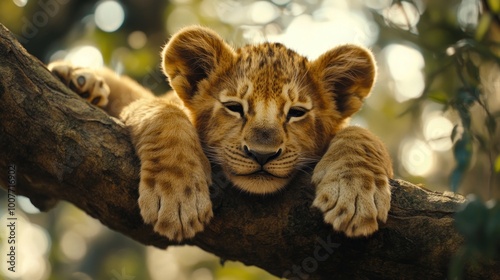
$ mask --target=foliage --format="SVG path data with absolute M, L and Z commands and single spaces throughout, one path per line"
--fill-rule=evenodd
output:
M 474 153 L 483 153 L 489 161 L 489 182 L 483 185 L 490 197 L 493 195 L 495 178 L 494 161 L 499 155 L 500 149 L 498 145 L 499 133 L 497 129 L 498 111 L 492 113 L 488 102 L 500 89 L 500 85 L 490 85 L 485 73 L 498 71 L 500 63 L 500 37 L 496 34 L 488 36 L 492 29 L 498 28 L 500 13 L 497 2 L 493 1 L 465 1 L 449 1 L 445 4 L 441 2 L 428 5 L 440 6 L 438 10 L 445 11 L 453 10 L 458 8 L 458 15 L 450 15 L 450 17 L 435 17 L 436 10 L 431 10 L 431 6 L 422 16 L 427 20 L 422 19 L 415 28 L 419 31 L 418 36 L 409 36 L 408 39 L 419 46 L 428 57 L 432 56 L 434 60 L 428 59 L 429 66 L 426 72 L 426 86 L 421 98 L 414 101 L 408 111 L 416 110 L 428 100 L 443 105 L 443 111 L 451 111 L 459 116 L 450 136 L 453 143 L 453 154 L 456 164 L 450 175 L 450 187 L 456 193 L 465 176 L 470 169 Z M 434 41 L 436 32 L 440 29 L 445 39 Z M 472 13 L 466 18 L 461 20 L 460 11 Z
M 480 199 L 472 195 L 468 197 L 468 203 L 461 211 L 456 214 L 455 224 L 458 231 L 464 236 L 465 242 L 461 249 L 457 252 L 452 261 L 449 272 L 450 279 L 462 279 L 462 275 L 465 264 L 471 262 L 480 268 L 481 264 L 491 259 L 500 258 L 500 203 L 494 200 L 485 203 Z

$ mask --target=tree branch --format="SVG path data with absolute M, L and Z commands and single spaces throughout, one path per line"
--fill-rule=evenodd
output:
M 412 278 L 445 279 L 450 258 L 464 242 L 453 226 L 453 213 L 465 200 L 462 196 L 432 192 L 403 181 L 391 181 L 393 193 L 392 206 L 388 222 L 371 238 L 350 239 L 332 231 L 331 227 L 323 223 L 321 213 L 310 207 L 314 193 L 309 176 L 304 175 L 281 193 L 264 197 L 245 194 L 228 185 L 220 172 L 214 171 L 213 177 L 215 182 L 212 192 L 215 217 L 206 230 L 186 243 L 196 245 L 225 259 L 237 260 L 249 265 L 256 265 L 276 275 L 296 279 L 314 279 L 354 277 L 358 279 L 377 278 L 391 279 Z M 139 171 L 140 164 L 123 124 L 118 120 L 111 118 L 99 109 L 85 102 L 56 79 L 41 62 L 29 55 L 4 27 L 0 25 L 0 171 L 0 183 L 6 189 L 8 165 L 15 164 L 17 168 L 17 192 L 30 198 L 33 203 L 42 210 L 47 210 L 59 200 L 69 201 L 113 230 L 120 232 L 143 244 L 163 248 L 174 243 L 154 233 L 151 226 L 143 224 L 137 204 Z M 474 278 L 498 278 L 500 263 L 496 262 L 480 268 L 467 267 L 467 276 Z

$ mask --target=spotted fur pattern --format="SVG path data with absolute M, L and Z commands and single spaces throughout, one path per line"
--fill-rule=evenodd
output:
M 374 82 L 376 70 L 372 55 L 368 50 L 354 45 L 346 45 L 335 48 L 312 61 L 278 43 L 267 43 L 247 46 L 234 50 L 212 31 L 202 27 L 188 27 L 173 36 L 163 51 L 163 68 L 176 94 L 165 98 L 157 98 L 133 81 L 125 77 L 120 77 L 106 69 L 94 70 L 76 68 L 66 63 L 57 63 L 49 66 L 59 77 L 79 93 L 92 89 L 107 87 L 108 95 L 100 94 L 98 90 L 91 91 L 90 97 L 100 96 L 100 106 L 112 115 L 119 116 L 129 128 L 137 152 L 141 160 L 141 173 L 139 205 L 145 222 L 153 225 L 156 231 L 172 239 L 181 240 L 192 237 L 210 221 L 212 213 L 208 187 L 211 183 L 210 162 L 220 166 L 228 178 L 236 187 L 251 193 L 260 194 L 272 193 L 282 189 L 299 173 L 312 171 L 312 180 L 317 192 L 313 205 L 324 213 L 325 222 L 352 237 L 370 235 L 378 229 L 378 220 L 385 222 L 390 208 L 390 190 L 388 181 L 392 174 L 391 162 L 385 147 L 376 137 L 366 130 L 358 127 L 345 127 L 349 117 L 361 108 L 363 99 L 368 96 Z

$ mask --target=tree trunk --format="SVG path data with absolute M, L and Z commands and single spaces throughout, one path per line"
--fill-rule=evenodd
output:
M 245 194 L 234 188 L 215 169 L 213 176 L 215 184 L 212 190 L 215 217 L 205 231 L 186 243 L 198 246 L 227 260 L 237 260 L 249 265 L 256 265 L 275 275 L 295 279 L 327 279 L 336 278 L 375 279 L 446 279 L 450 259 L 463 243 L 463 238 L 454 230 L 454 211 L 466 201 L 463 197 L 449 193 L 432 192 L 400 180 L 391 181 L 393 196 L 389 219 L 376 234 L 369 238 L 350 239 L 323 223 L 321 213 L 311 207 L 314 191 L 308 175 L 304 175 L 285 190 L 277 194 L 264 197 Z M 143 224 L 137 206 L 139 170 L 140 164 L 123 124 L 78 97 L 55 78 L 42 63 L 28 54 L 5 28 L 0 24 L 0 171 L 0 184 L 7 189 L 8 165 L 15 165 L 17 169 L 16 193 L 27 196 L 40 210 L 47 210 L 59 200 L 69 201 L 113 230 L 120 232 L 143 244 L 163 248 L 176 243 L 154 233 L 151 226 Z M 467 278 L 494 279 L 500 277 L 500 261 L 480 267 L 466 267 Z

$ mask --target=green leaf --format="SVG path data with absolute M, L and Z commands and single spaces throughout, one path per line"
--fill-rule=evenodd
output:
M 498 158 L 496 158 L 494 166 L 495 172 L 500 173 L 500 155 L 498 156 L 496 157 Z
M 484 204 L 480 199 L 476 199 L 475 196 L 468 196 L 468 200 L 469 200 L 464 209 L 456 213 L 455 218 L 455 225 L 458 231 L 465 237 L 468 242 L 476 243 L 477 239 L 482 239 L 481 233 L 481 229 L 485 226 L 488 216 L 488 210 Z
M 457 192 L 461 182 L 463 178 L 463 172 L 460 170 L 456 168 L 452 171 L 452 172 L 450 176 L 450 181 L 451 189 L 453 192 Z
M 459 106 L 457 109 L 457 111 L 459 114 L 463 126 L 466 131 L 470 131 L 471 119 L 470 113 L 467 107 L 463 106 Z
M 466 249 L 462 246 L 455 254 L 451 259 L 450 262 L 448 274 L 448 279 L 463 279 L 463 274 L 466 263 L 470 254 Z
M 475 36 L 475 40 L 480 41 L 484 38 L 484 36 L 487 32 L 492 21 L 492 15 L 489 13 L 485 13 L 481 15 L 480 19 L 476 28 Z M 489 1 L 492 2 L 500 2 L 497 0 L 492 0 L 494 1 Z
M 476 100 L 475 96 L 477 94 L 475 89 L 473 88 L 462 88 L 457 91 L 456 100 L 459 106 L 458 107 L 462 106 L 467 108 L 473 105 Z
M 494 133 L 496 129 L 496 120 L 490 115 L 488 115 L 486 119 L 486 126 L 490 135 L 494 134 Z
M 447 104 L 449 100 L 448 95 L 443 91 L 435 90 L 437 91 L 433 91 L 428 94 L 428 98 L 433 101 L 440 104 Z
M 460 135 L 458 134 L 459 130 L 458 132 L 459 125 L 457 123 L 453 128 L 451 134 L 451 138 L 452 144 L 457 139 L 457 135 L 458 136 L 461 136 L 461 133 Z
M 490 237 L 490 241 L 493 243 L 500 243 L 500 203 L 496 202 L 495 202 L 491 208 L 489 210 L 489 217 L 488 222 L 487 222 L 485 231 L 488 236 Z
M 475 145 L 481 150 L 487 152 L 489 151 L 489 147 L 490 147 L 489 143 L 489 139 L 483 135 L 477 134 L 475 136 L 474 134 L 474 139 L 478 145 Z
M 462 134 L 462 138 L 457 141 L 453 147 L 453 153 L 456 162 L 456 166 L 452 173 L 450 177 L 450 182 L 452 191 L 456 192 L 463 178 L 463 176 L 467 170 L 469 166 L 470 161 L 472 157 L 472 141 L 470 134 L 466 131 Z
M 468 74 L 474 83 L 474 84 L 478 84 L 480 80 L 480 76 L 479 69 L 473 62 L 471 59 L 468 59 L 465 64 L 466 70 Z
M 485 238 L 484 254 L 488 257 L 493 258 L 500 256 L 500 203 L 494 201 L 490 201 L 485 205 L 487 205 L 489 213 L 488 219 L 484 228 Z
M 488 5 L 490 9 L 493 13 L 498 14 L 500 13 L 500 1 L 496 0 L 487 0 Z

